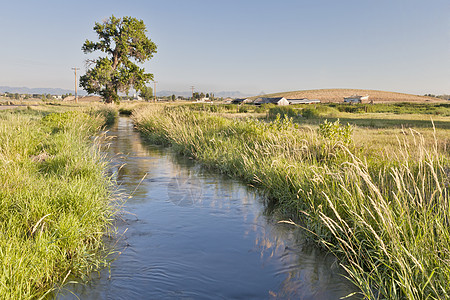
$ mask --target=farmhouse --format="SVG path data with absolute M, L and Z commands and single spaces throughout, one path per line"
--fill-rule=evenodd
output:
M 231 101 L 232 104 L 241 104 L 250 103 L 251 101 L 250 99 L 246 98 L 238 98 Z
M 344 103 L 361 103 L 368 102 L 369 98 L 369 96 L 368 95 L 364 96 L 354 95 L 350 97 L 344 97 Z
M 282 97 L 277 97 L 275 98 L 259 98 L 254 101 L 253 104 L 258 105 L 267 104 L 272 103 L 270 104 L 283 105 L 289 105 L 289 103 L 286 98 Z
M 321 101 L 317 99 L 311 99 L 303 98 L 301 99 L 287 99 L 290 105 L 299 104 L 313 104 L 320 103 Z

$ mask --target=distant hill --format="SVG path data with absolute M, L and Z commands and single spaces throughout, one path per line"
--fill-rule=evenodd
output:
M 11 93 L 28 94 L 43 94 L 60 95 L 67 94 L 71 93 L 74 94 L 74 90 L 70 90 L 58 88 L 36 88 L 20 87 L 0 86 L 0 93 L 3 93 L 7 92 Z M 80 89 L 78 91 L 79 96 L 80 95 L 87 95 L 85 94 L 87 93 Z
M 443 100 L 437 98 L 424 96 L 393 92 L 373 90 L 355 89 L 319 89 L 317 90 L 306 90 L 276 93 L 264 95 L 264 97 L 284 97 L 287 99 L 298 99 L 303 98 L 314 99 L 318 99 L 322 102 L 343 102 L 343 98 L 355 95 L 359 95 L 364 96 L 369 95 L 369 100 L 372 100 L 376 103 L 399 102 L 442 102 Z M 260 96 L 254 96 L 254 100 Z

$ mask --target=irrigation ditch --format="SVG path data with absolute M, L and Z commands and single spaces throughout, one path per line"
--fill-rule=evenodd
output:
M 176 154 L 169 148 L 145 143 L 129 118 L 121 117 L 109 133 L 114 138 L 108 148 L 108 152 L 113 161 L 111 172 L 121 189 L 133 196 L 127 200 L 124 212 L 116 222 L 118 232 L 123 234 L 115 246 L 122 254 L 112 263 L 110 268 L 93 275 L 88 285 L 70 284 L 58 293 L 57 299 L 124 299 L 137 298 L 160 299 L 174 298 L 181 299 L 287 299 L 291 298 L 310 299 L 337 299 L 355 291 L 354 286 L 345 278 L 334 256 L 306 244 L 302 231 L 290 225 L 277 223 L 279 217 L 268 212 L 265 199 L 252 188 L 238 181 L 204 168 L 193 160 Z

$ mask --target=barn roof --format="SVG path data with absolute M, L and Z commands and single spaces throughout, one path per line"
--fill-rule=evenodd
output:
M 300 99 L 287 99 L 287 101 L 291 104 L 305 104 L 316 103 L 320 103 L 320 100 L 318 99 L 311 99 L 304 98 Z
M 232 103 L 240 103 L 248 101 L 248 98 L 239 98 L 232 100 Z

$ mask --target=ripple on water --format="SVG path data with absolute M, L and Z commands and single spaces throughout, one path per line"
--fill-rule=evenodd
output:
M 70 291 L 62 291 L 57 299 L 142 299 L 337 299 L 354 291 L 352 287 L 340 274 L 340 270 L 333 257 L 305 245 L 301 232 L 285 224 L 278 224 L 275 217 L 265 212 L 263 199 L 251 189 L 238 182 L 204 170 L 190 160 L 175 156 L 167 149 L 143 144 L 128 118 L 120 118 L 117 128 L 109 133 L 118 136 L 108 149 L 120 167 L 113 168 L 117 180 L 121 187 L 134 196 L 125 204 L 122 220 L 117 222 L 118 232 L 125 232 L 119 241 L 113 241 L 122 253 L 111 266 L 111 272 L 104 270 L 94 276 L 88 285 L 69 285 Z M 123 152 L 129 156 L 115 155 Z

